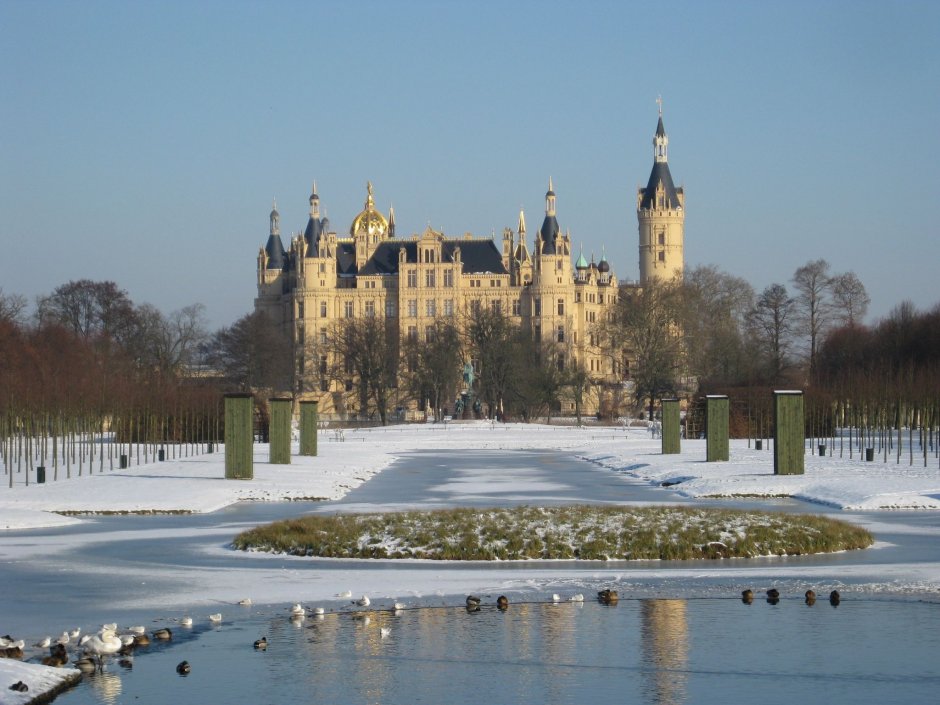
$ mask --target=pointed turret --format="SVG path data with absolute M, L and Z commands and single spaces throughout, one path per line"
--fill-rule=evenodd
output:
M 579 257 L 576 263 L 576 269 L 580 271 L 587 270 L 589 266 L 583 254 L 583 243 L 580 249 Z
M 285 251 L 280 237 L 279 228 L 279 213 L 276 207 L 276 198 L 270 216 L 270 231 L 268 241 L 265 247 L 265 251 L 268 259 L 267 264 L 267 269 L 283 269 L 285 262 Z
M 319 250 L 319 241 L 324 231 L 324 226 L 325 218 L 321 218 L 320 211 L 320 202 L 317 190 L 316 180 L 314 181 L 311 194 L 309 198 L 310 209 L 308 222 L 304 234 L 304 238 L 307 244 L 306 257 L 317 257 Z
M 394 207 L 390 206 L 389 212 L 388 223 L 388 235 L 390 238 L 395 237 L 395 218 Z
M 540 253 L 552 255 L 556 253 L 556 239 L 559 235 L 560 229 L 556 217 L 556 198 L 551 177 L 550 177 L 548 190 L 546 194 L 546 214 L 539 232 L 541 243 Z

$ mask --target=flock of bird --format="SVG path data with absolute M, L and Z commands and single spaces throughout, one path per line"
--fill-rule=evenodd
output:
M 128 660 L 136 647 L 151 645 L 151 639 L 158 641 L 170 641 L 173 637 L 171 629 L 166 627 L 151 630 L 149 634 L 144 626 L 133 626 L 119 631 L 116 623 L 105 624 L 95 633 L 82 635 L 80 628 L 64 631 L 56 638 L 47 636 L 32 645 L 38 649 L 49 649 L 49 653 L 40 660 L 43 665 L 60 667 L 69 664 L 69 646 L 75 647 L 73 665 L 84 672 L 91 673 L 103 670 L 106 658 L 116 655 Z M 26 647 L 25 640 L 0 635 L 0 657 L 23 659 Z M 289 618 L 296 623 L 302 622 L 309 614 L 322 619 L 326 612 L 324 607 L 305 608 L 300 602 L 289 607 Z M 606 588 L 597 592 L 597 601 L 604 605 L 616 605 L 619 600 L 618 591 Z M 469 594 L 464 601 L 468 612 L 479 612 L 484 603 L 482 597 Z M 584 603 L 584 595 L 579 593 L 563 598 L 556 593 L 551 596 L 551 603 L 571 602 Z M 367 594 L 350 602 L 353 607 L 368 608 L 373 604 Z M 775 587 L 766 591 L 767 603 L 778 604 L 781 595 Z M 495 599 L 495 607 L 502 612 L 509 608 L 509 600 L 504 594 Z M 254 650 L 265 651 L 268 645 L 267 637 L 262 636 L 253 643 Z M 753 590 L 747 589 L 741 592 L 742 603 L 751 604 L 755 596 Z M 186 660 L 177 665 L 177 673 L 184 676 L 191 672 L 191 666 Z M 835 607 L 841 603 L 841 595 L 836 589 L 829 594 L 829 603 Z M 804 593 L 805 604 L 812 606 L 816 600 L 816 592 L 810 589 Z M 214 613 L 207 616 L 208 622 L 216 626 L 222 623 L 222 613 Z M 176 621 L 184 628 L 193 627 L 193 619 L 187 616 Z M 392 635 L 391 627 L 380 627 L 379 633 L 382 640 Z M 391 611 L 397 614 L 408 607 L 403 603 L 394 602 Z M 352 598 L 352 591 L 346 591 L 335 595 L 339 598 Z M 247 598 L 238 602 L 240 606 L 252 606 L 252 601 Z M 22 691 L 25 684 L 18 682 L 9 688 Z M 128 662 L 122 660 L 122 665 L 129 666 Z
M 780 599 L 780 592 L 775 588 L 771 588 L 766 591 L 766 599 L 769 604 L 774 605 L 778 603 Z M 809 589 L 804 592 L 804 601 L 807 606 L 811 606 L 815 604 L 817 598 L 816 591 Z M 841 596 L 838 590 L 832 590 L 829 595 L 829 604 L 836 608 L 841 602 Z M 754 592 L 750 589 L 745 589 L 742 593 L 742 602 L 746 604 L 751 604 L 754 599 Z

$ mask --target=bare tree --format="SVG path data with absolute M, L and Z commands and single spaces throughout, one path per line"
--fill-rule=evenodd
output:
M 56 288 L 51 295 L 40 299 L 38 309 L 40 322 L 53 321 L 66 327 L 84 340 L 115 342 L 122 345 L 128 342 L 136 329 L 135 308 L 126 291 L 122 290 L 112 281 L 97 282 L 85 279 L 67 283 Z
M 16 294 L 5 294 L 0 287 L 0 321 L 4 321 L 14 323 L 18 325 L 22 324 L 27 302 L 24 296 Z
M 475 362 L 478 398 L 488 405 L 492 413 L 502 416 L 505 412 L 505 401 L 512 396 L 513 385 L 518 384 L 520 364 L 518 346 L 521 332 L 502 311 L 481 307 L 470 309 L 464 330 L 466 338 L 466 348 Z
M 426 332 L 425 341 L 414 338 L 406 338 L 402 343 L 402 364 L 404 381 L 412 397 L 421 400 L 426 400 L 432 406 L 436 420 L 440 420 L 441 409 L 455 390 L 462 371 L 461 342 L 455 322 L 450 318 L 437 320 Z
M 723 272 L 712 266 L 701 266 L 685 271 L 681 286 L 681 315 L 683 335 L 689 370 L 701 382 L 716 382 L 727 383 L 739 381 L 745 376 L 746 358 L 745 334 L 747 314 L 753 306 L 755 294 L 752 286 L 743 279 Z
M 831 287 L 831 279 L 828 273 L 830 266 L 826 260 L 820 259 L 809 262 L 795 271 L 792 280 L 797 293 L 795 301 L 797 307 L 794 323 L 808 340 L 808 355 L 810 375 L 815 372 L 818 347 L 824 333 L 830 323 L 832 312 L 832 305 L 830 297 Z
M 834 316 L 842 325 L 853 326 L 862 322 L 867 312 L 870 300 L 864 285 L 854 272 L 849 272 L 832 277 L 831 284 L 832 295 L 834 306 Z
M 175 373 L 196 362 L 200 347 L 207 339 L 204 317 L 204 306 L 200 304 L 193 304 L 173 312 L 167 316 L 148 303 L 137 307 L 138 334 L 134 343 L 137 357 L 143 362 L 165 373 Z
M 761 293 L 748 316 L 748 323 L 758 352 L 765 364 L 766 376 L 770 382 L 781 381 L 784 372 L 789 366 L 790 337 L 795 305 L 794 299 L 790 297 L 785 287 L 779 284 L 772 284 Z
M 231 326 L 220 329 L 201 348 L 207 364 L 215 367 L 236 387 L 245 391 L 262 390 L 273 392 L 285 392 L 292 389 L 293 369 L 293 357 L 291 341 L 286 332 L 262 311 L 256 311 L 235 321 Z
M 653 280 L 640 289 L 622 289 L 611 321 L 598 328 L 603 344 L 613 359 L 618 359 L 625 353 L 634 360 L 631 376 L 634 386 L 634 396 L 637 403 L 648 401 L 649 412 L 652 417 L 656 399 L 677 393 L 680 367 L 682 362 L 681 329 L 679 318 L 677 282 L 661 282 Z
M 399 346 L 396 322 L 374 317 L 336 321 L 330 331 L 328 344 L 333 361 L 333 377 L 354 385 L 357 392 L 360 414 L 367 415 L 377 411 L 383 425 L 387 424 L 389 400 L 397 381 Z

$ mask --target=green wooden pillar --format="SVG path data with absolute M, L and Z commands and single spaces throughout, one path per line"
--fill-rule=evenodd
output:
M 270 428 L 269 432 L 270 450 L 270 464 L 290 464 L 292 405 L 292 397 L 279 397 L 270 399 Z
M 774 391 L 774 473 L 778 475 L 787 474 L 804 474 L 804 447 L 805 441 L 803 392 L 799 391 Z
M 300 401 L 300 455 L 317 456 L 318 414 L 318 401 Z
M 729 398 L 724 395 L 706 395 L 706 458 L 707 462 L 729 461 Z
M 662 427 L 661 432 L 662 454 L 680 454 L 680 412 L 678 399 L 661 399 L 662 413 Z
M 224 416 L 225 470 L 225 479 L 253 479 L 253 438 L 254 422 L 253 396 L 247 393 L 225 394 Z

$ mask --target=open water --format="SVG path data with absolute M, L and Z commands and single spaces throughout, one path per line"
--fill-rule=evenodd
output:
M 372 704 L 439 703 L 477 705 L 484 703 L 641 703 L 723 705 L 730 703 L 872 704 L 936 702 L 940 679 L 940 606 L 921 602 L 846 600 L 834 609 L 824 597 L 809 608 L 799 596 L 771 605 L 759 598 L 747 606 L 737 599 L 658 599 L 622 600 L 617 606 L 604 606 L 589 597 L 586 603 L 511 604 L 504 613 L 490 605 L 473 614 L 460 606 L 336 614 L 293 622 L 285 616 L 246 615 L 236 621 L 191 632 L 176 630 L 172 643 L 142 648 L 130 668 L 110 663 L 104 673 L 86 677 L 82 685 L 58 699 L 65 705 L 136 703 L 319 703 Z M 184 659 L 192 666 L 189 676 L 178 676 L 175 666 Z M 266 651 L 256 651 L 251 644 L 262 635 L 269 641 Z
M 163 569 L 172 574 L 230 568 L 250 569 L 269 563 L 234 552 L 204 550 L 220 543 L 218 529 L 315 511 L 357 511 L 466 504 L 489 506 L 582 502 L 682 502 L 676 495 L 559 454 L 498 451 L 456 455 L 411 454 L 336 503 L 244 504 L 210 515 L 99 518 L 80 527 L 4 533 L 4 542 L 48 540 L 74 532 L 100 534 L 101 540 L 83 542 L 75 553 L 4 564 L 0 619 L 10 633 L 39 633 L 57 625 L 99 624 L 106 619 L 174 628 L 174 640 L 142 649 L 124 666 L 115 661 L 56 699 L 66 705 L 94 703 L 364 703 L 737 703 L 934 703 L 940 682 L 940 606 L 936 592 L 895 597 L 875 590 L 848 592 L 836 609 L 825 598 L 829 586 L 872 585 L 899 569 L 906 575 L 940 563 L 939 516 L 928 512 L 845 516 L 879 523 L 877 538 L 888 545 L 880 549 L 827 556 L 754 560 L 755 578 L 738 583 L 742 562 L 664 563 L 650 576 L 647 564 L 604 564 L 605 576 L 615 567 L 622 599 L 615 607 L 596 602 L 598 563 L 564 564 L 576 577 L 552 581 L 557 564 L 501 564 L 492 568 L 502 577 L 515 573 L 531 579 L 535 589 L 507 593 L 512 604 L 504 613 L 494 608 L 496 594 L 486 595 L 480 612 L 467 613 L 462 596 L 433 596 L 407 602 L 416 608 L 393 614 L 390 604 L 376 603 L 368 614 L 336 602 L 330 614 L 293 624 L 286 616 L 286 605 L 224 608 L 227 622 L 182 630 L 146 608 L 116 612 L 112 606 L 153 592 L 153 584 L 137 587 L 105 578 L 132 568 L 152 567 L 157 582 Z M 759 594 L 752 605 L 741 604 L 739 588 L 779 586 L 784 599 L 772 606 Z M 786 511 L 820 512 L 826 508 L 785 500 L 766 502 L 713 502 L 725 506 L 768 506 Z M 315 573 L 338 569 L 332 562 L 292 561 L 291 570 Z M 551 604 L 549 588 L 565 598 L 581 591 L 586 602 Z M 802 594 L 807 585 L 825 591 L 811 608 L 804 604 Z M 479 570 L 479 566 L 435 564 L 429 572 Z M 362 569 L 395 572 L 394 562 L 380 562 Z M 152 529 L 180 531 L 175 539 L 154 538 Z M 192 666 L 189 676 L 177 676 L 176 665 L 186 659 Z M 254 651 L 252 643 L 263 635 L 270 641 L 266 651 Z

